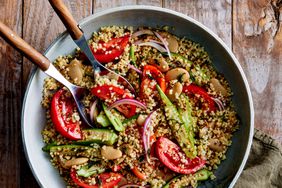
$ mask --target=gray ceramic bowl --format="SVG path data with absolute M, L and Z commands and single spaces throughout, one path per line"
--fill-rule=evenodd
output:
M 253 133 L 253 125 L 254 113 L 252 100 L 249 87 L 245 76 L 239 63 L 229 48 L 224 44 L 222 40 L 206 27 L 193 19 L 185 15 L 166 9 L 148 6 L 127 6 L 107 10 L 96 14 L 86 18 L 80 22 L 82 28 L 85 32 L 87 38 L 90 38 L 92 33 L 97 30 L 102 26 L 113 25 L 150 26 L 154 27 L 166 25 L 175 27 L 173 33 L 179 36 L 185 36 L 202 45 L 209 54 L 218 72 L 223 73 L 229 82 L 233 91 L 234 95 L 232 99 L 236 107 L 241 122 L 239 130 L 234 134 L 232 146 L 227 150 L 227 158 L 220 165 L 215 173 L 218 178 L 214 181 L 205 181 L 201 187 L 233 187 L 244 167 L 250 150 Z M 46 76 L 42 71 L 35 70 L 31 76 L 29 82 L 25 95 L 22 112 L 22 135 L 26 156 L 34 175 L 41 186 L 47 188 L 51 187 L 53 188 L 66 187 L 57 170 L 53 168 L 49 161 L 49 157 L 41 150 L 44 144 L 42 140 L 41 134 L 45 121 L 45 114 L 40 104 L 42 93 L 43 81 Z M 72 53 L 76 47 L 69 35 L 64 33 L 56 39 L 48 49 L 45 54 L 52 62 L 57 56 Z

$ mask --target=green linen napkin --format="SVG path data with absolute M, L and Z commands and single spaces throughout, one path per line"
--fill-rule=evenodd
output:
M 259 130 L 255 130 L 253 142 L 248 160 L 243 172 L 234 187 L 237 188 L 282 188 L 282 150 L 280 145 L 272 138 Z

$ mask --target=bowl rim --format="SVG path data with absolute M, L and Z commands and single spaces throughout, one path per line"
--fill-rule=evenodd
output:
M 248 142 L 244 156 L 239 168 L 232 180 L 228 188 L 232 188 L 235 184 L 243 170 L 248 158 L 250 151 L 252 143 L 254 131 L 254 109 L 252 97 L 249 84 L 245 75 L 242 67 L 230 48 L 225 44 L 221 38 L 210 29 L 198 21 L 182 13 L 169 9 L 161 7 L 145 5 L 125 5 L 127 6 L 122 6 L 106 9 L 102 11 L 93 14 L 82 19 L 78 23 L 82 27 L 86 24 L 91 20 L 102 16 L 108 14 L 112 13 L 125 11 L 130 10 L 149 10 L 162 12 L 167 14 L 171 14 L 185 19 L 191 22 L 204 30 L 211 36 L 225 49 L 232 59 L 239 71 L 244 83 L 247 94 L 250 110 L 250 130 L 249 135 Z M 25 157 L 31 170 L 33 175 L 40 187 L 45 187 L 41 183 L 35 172 L 30 159 L 26 146 L 24 130 L 24 116 L 26 100 L 30 90 L 31 82 L 32 82 L 36 72 L 38 71 L 38 67 L 34 67 L 31 72 L 29 76 L 27 85 L 22 104 L 21 117 L 21 130 L 22 142 L 24 150 Z M 46 55 L 55 44 L 59 41 L 65 36 L 69 35 L 66 30 L 58 35 L 51 43 L 48 47 L 43 54 Z

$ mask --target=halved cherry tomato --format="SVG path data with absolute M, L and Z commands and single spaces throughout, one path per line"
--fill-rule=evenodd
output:
M 67 90 L 61 89 L 55 93 L 52 99 L 51 106 L 51 118 L 56 130 L 63 136 L 72 140 L 78 140 L 82 138 L 82 136 L 80 126 L 80 122 L 78 121 L 73 122 L 72 117 L 73 114 L 77 108 L 73 99 L 71 96 L 66 96 L 66 91 Z
M 185 153 L 182 151 L 180 147 L 168 139 L 164 137 L 161 137 L 157 140 L 156 145 L 156 152 L 158 156 L 158 157 L 163 164 L 170 169 L 175 172 L 183 174 L 190 174 L 194 173 L 200 169 L 205 165 L 205 160 L 202 159 L 198 157 L 196 157 L 192 160 L 186 157 Z
M 123 89 L 120 88 L 112 85 L 103 85 L 101 86 L 97 86 L 92 88 L 91 90 L 92 94 L 103 100 L 109 99 L 114 95 L 118 100 L 124 98 L 132 98 L 132 96 Z M 136 111 L 136 106 L 134 105 L 122 105 L 115 108 L 122 113 L 126 118 L 129 118 L 135 115 Z
M 118 98 L 122 98 L 125 93 L 125 90 L 121 88 L 111 85 L 103 85 L 101 86 L 97 86 L 92 88 L 91 90 L 92 94 L 99 98 L 104 100 L 109 99 L 114 95 Z
M 154 66 L 150 65 L 145 65 L 143 69 L 143 79 L 146 78 L 151 78 L 155 79 L 163 91 L 165 91 L 166 87 L 165 77 L 164 76 L 160 70 Z
M 103 173 L 98 175 L 97 177 L 99 181 L 100 182 L 93 185 L 87 184 L 89 183 L 82 181 L 84 180 L 79 179 L 78 175 L 77 174 L 75 169 L 73 168 L 72 167 L 70 174 L 71 178 L 75 184 L 83 188 L 112 188 L 116 186 L 121 180 L 123 176 L 117 173 Z
M 136 167 L 135 166 L 132 170 L 132 171 L 136 177 L 137 176 L 139 179 L 143 180 L 146 180 L 146 175 L 139 171 L 140 170 Z
M 135 115 L 136 111 L 136 108 L 138 108 L 134 105 L 122 105 L 115 108 L 117 109 L 117 110 L 123 114 L 126 118 L 130 118 Z M 133 97 L 126 96 L 125 98 L 129 98 L 129 99 Z
M 152 79 L 155 79 L 160 86 L 163 91 L 165 91 L 166 87 L 166 84 L 165 79 L 163 75 L 160 70 L 158 70 L 155 66 L 149 65 L 145 65 L 143 69 L 143 78 L 140 87 L 140 97 L 142 98 L 146 98 L 145 92 L 146 94 L 146 89 L 149 88 L 153 90 L 156 88 L 156 85 L 152 84 Z
M 102 41 L 98 43 L 102 44 L 102 47 L 108 49 L 112 49 L 116 48 L 115 45 L 125 45 L 122 47 L 126 47 L 124 46 L 126 45 L 128 41 L 125 40 L 128 40 L 130 36 L 128 35 L 124 35 L 126 36 L 116 38 L 112 38 L 110 41 L 106 42 L 106 43 Z M 99 50 L 102 51 L 102 49 L 98 49 L 99 52 Z
M 145 95 L 147 88 L 149 88 L 153 90 L 156 88 L 156 85 L 151 84 L 152 81 L 148 78 L 143 78 L 140 86 L 140 92 L 139 94 L 140 98 L 144 99 L 145 97 L 146 99 L 146 93 Z
M 195 95 L 195 94 L 199 95 L 207 102 L 208 106 L 208 110 L 210 111 L 214 111 L 216 110 L 216 106 L 214 101 L 206 91 L 202 88 L 198 86 L 193 84 L 188 84 L 190 85 L 184 85 L 183 90 L 184 93 L 190 93 Z
M 114 38 L 107 42 L 99 42 L 99 45 L 100 43 L 102 47 L 94 50 L 91 46 L 91 48 L 92 52 L 97 60 L 101 63 L 106 63 L 114 61 L 116 57 L 119 57 L 123 52 L 129 40 L 129 35 L 126 36 L 117 38 Z M 104 49 L 106 50 L 103 50 Z

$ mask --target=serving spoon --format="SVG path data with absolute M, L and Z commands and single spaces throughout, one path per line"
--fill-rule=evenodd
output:
M 81 87 L 73 84 L 68 81 L 64 77 L 46 57 L 37 51 L 27 43 L 8 27 L 0 21 L 0 36 L 6 40 L 6 41 L 20 52 L 24 54 L 28 59 L 36 65 L 44 72 L 48 75 L 52 77 L 62 84 L 69 90 L 73 97 L 78 109 L 78 111 L 82 119 L 87 125 L 92 127 L 92 125 L 87 117 L 83 103 L 81 101 L 85 92 L 88 90 L 86 89 Z
M 97 61 L 88 45 L 88 44 L 82 29 L 81 28 L 77 23 L 66 6 L 65 5 L 62 0 L 49 0 L 50 3 L 53 8 L 67 29 L 67 30 L 75 43 L 87 57 L 90 62 L 91 62 L 94 72 L 94 80 L 95 82 L 96 75 L 100 73 L 102 71 L 107 71 L 112 75 L 116 77 L 121 82 L 125 85 L 127 86 L 127 88 L 135 94 L 135 91 L 133 87 L 126 78 L 109 69 Z

